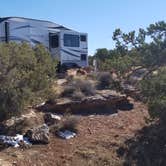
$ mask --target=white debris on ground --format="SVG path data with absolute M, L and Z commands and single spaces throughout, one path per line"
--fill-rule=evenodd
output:
M 31 144 L 28 140 L 28 138 L 24 137 L 23 136 L 23 135 L 17 134 L 18 135 L 11 137 L 13 136 L 10 136 L 0 135 L 0 142 L 2 142 L 4 144 L 15 147 L 16 148 L 20 146 L 20 142 L 25 142 L 23 143 L 27 145 L 31 145 Z
M 72 132 L 68 130 L 64 130 L 66 131 L 62 131 L 58 132 L 58 135 L 63 138 L 66 139 L 70 139 L 76 136 L 76 133 Z
M 61 118 L 61 117 L 57 115 L 53 115 L 52 113 L 52 118 L 56 120 L 59 120 L 60 122 Z
M 118 113 L 115 113 L 111 115 L 112 117 L 117 116 L 118 116 Z
M 36 105 L 36 107 L 40 107 L 46 104 L 46 102 L 42 102 L 42 103 Z

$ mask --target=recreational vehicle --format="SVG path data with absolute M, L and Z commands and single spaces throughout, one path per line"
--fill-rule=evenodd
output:
M 87 33 L 81 33 L 70 29 L 61 25 L 48 21 L 39 20 L 19 17 L 2 17 L 4 18 L 0 18 L 0 42 L 7 42 L 11 41 L 20 42 L 27 42 L 31 44 L 33 46 L 36 44 L 43 44 L 50 52 L 52 57 L 58 59 L 61 65 L 73 64 L 82 67 L 84 67 L 88 65 L 88 56 Z

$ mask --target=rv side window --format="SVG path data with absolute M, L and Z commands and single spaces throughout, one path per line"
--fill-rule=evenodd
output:
M 80 46 L 79 37 L 78 35 L 64 34 L 64 46 L 69 47 L 79 47 Z
M 86 61 L 87 57 L 87 55 L 85 54 L 81 54 L 81 61 Z
M 57 35 L 50 35 L 50 46 L 51 48 L 55 48 L 59 47 L 59 36 Z
M 80 39 L 82 42 L 86 42 L 86 35 L 82 35 L 81 34 Z

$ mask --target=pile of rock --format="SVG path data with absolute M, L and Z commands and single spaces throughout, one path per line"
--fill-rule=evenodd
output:
M 36 127 L 31 129 L 27 131 L 25 135 L 29 140 L 30 142 L 35 143 L 41 143 L 48 144 L 50 139 L 49 134 L 49 127 L 45 124 L 41 125 L 43 126 Z
M 50 131 L 54 126 L 59 124 L 61 121 L 61 117 L 57 115 L 51 113 L 47 113 L 43 115 L 43 118 L 45 123 L 36 127 L 31 128 L 26 131 L 25 134 L 17 134 L 13 136 L 4 135 L 0 135 L 0 147 L 9 147 L 7 146 L 19 147 L 23 149 L 24 149 L 31 146 L 29 145 L 36 144 L 48 144 L 50 141 Z M 69 139 L 74 137 L 75 135 L 75 132 L 73 137 L 73 132 L 68 131 L 67 135 L 66 132 L 66 130 L 64 133 L 59 131 L 56 133 L 62 138 Z M 9 127 L 14 126 L 18 123 L 18 119 L 20 120 L 20 118 L 16 118 L 17 120 L 9 119 L 11 120 L 6 121 L 6 127 Z M 22 119 L 21 120 L 22 122 Z M 55 132 L 54 133 L 55 135 Z
M 45 123 L 44 125 L 33 128 L 27 131 L 25 135 L 16 134 L 16 136 L 12 136 L 0 135 L 0 145 L 4 147 L 9 146 L 25 148 L 30 147 L 31 144 L 36 143 L 41 143 L 48 144 L 50 139 L 49 134 L 49 128 Z

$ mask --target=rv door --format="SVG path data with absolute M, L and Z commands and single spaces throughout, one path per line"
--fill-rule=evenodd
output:
M 60 46 L 59 33 L 49 33 L 49 49 L 51 53 L 51 54 L 53 57 L 58 59 L 59 61 L 60 59 L 60 48 L 59 50 Z

